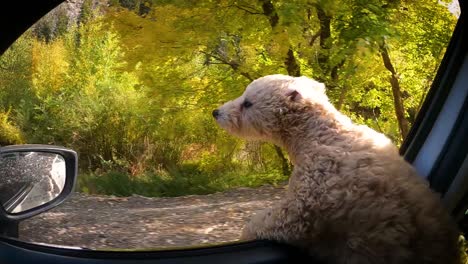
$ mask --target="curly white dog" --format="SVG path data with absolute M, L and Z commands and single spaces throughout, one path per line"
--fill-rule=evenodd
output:
M 220 126 L 232 134 L 248 139 L 269 141 L 286 149 L 294 165 L 294 170 L 290 178 L 287 197 L 274 207 L 258 212 L 244 228 L 242 239 L 272 239 L 301 247 L 331 263 L 459 263 L 458 229 L 442 206 L 438 196 L 429 189 L 426 183 L 398 153 L 397 148 L 383 135 L 365 126 L 355 124 L 348 118 L 335 109 L 326 96 L 323 84 L 306 77 L 293 77 L 282 75 L 269 75 L 253 81 L 246 89 L 243 95 L 213 111 L 213 115 Z

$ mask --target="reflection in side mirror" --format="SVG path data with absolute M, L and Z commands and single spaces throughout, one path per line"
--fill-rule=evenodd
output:
M 57 146 L 49 145 L 36 145 L 17 145 L 0 147 L 0 222 L 16 222 L 36 215 L 52 208 L 60 204 L 71 194 L 76 180 L 78 163 L 77 153 L 73 150 Z
M 59 154 L 43 152 L 12 152 L 0 155 L 0 201 L 4 209 L 9 213 L 19 213 L 37 207 L 53 200 L 62 192 L 65 182 L 66 170 L 64 158 Z

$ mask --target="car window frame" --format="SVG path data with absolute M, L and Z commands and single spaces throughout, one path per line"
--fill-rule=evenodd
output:
M 97 251 L 79 248 L 44 245 L 26 242 L 12 238 L 0 237 L 0 259 L 13 259 L 17 262 L 26 263 L 39 263 L 43 262 L 64 263 L 200 263 L 240 263 L 244 260 L 256 263 L 281 263 L 281 260 L 290 260 L 300 255 L 296 250 L 285 245 L 268 241 L 237 242 L 232 245 L 222 245 L 197 249 L 185 250 L 151 251 L 120 251 L 116 250 L 108 251 Z M 400 152 L 409 162 L 413 162 L 422 149 L 423 144 L 427 142 L 428 134 L 434 126 L 456 78 L 460 66 L 466 58 L 459 55 L 467 52 L 461 44 L 466 43 L 466 5 L 460 0 L 461 14 L 451 40 L 430 90 L 412 128 L 408 136 L 403 143 Z M 13 23 L 8 19 L 12 16 L 0 16 L 0 32 L 6 32 L 7 38 L 0 42 L 0 55 L 26 30 L 40 18 L 64 0 L 43 0 L 30 2 L 28 9 L 21 9 L 23 19 Z M 445 153 L 449 152 L 449 142 L 444 142 L 445 149 L 439 154 L 437 163 L 441 164 Z M 16 4 L 18 9 L 25 3 Z M 456 128 L 449 134 L 454 135 L 456 132 Z M 439 176 L 427 177 L 434 180 Z

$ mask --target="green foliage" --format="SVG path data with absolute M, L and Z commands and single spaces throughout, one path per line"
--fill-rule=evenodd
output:
M 280 171 L 262 172 L 255 172 L 238 170 L 234 172 L 230 171 L 217 171 L 218 175 L 207 174 L 194 164 L 179 167 L 177 170 L 169 173 L 165 172 L 140 174 L 137 178 L 125 172 L 111 171 L 100 175 L 94 174 L 82 174 L 78 179 L 78 191 L 90 194 L 99 194 L 121 196 L 130 196 L 134 194 L 150 197 L 171 197 L 196 194 L 201 195 L 224 191 L 234 188 L 241 187 L 249 187 L 254 188 L 266 184 L 277 185 L 285 182 L 288 179 L 282 175 Z
M 7 111 L 13 107 L 15 108 L 24 101 L 34 101 L 34 96 L 30 90 L 31 83 L 32 55 L 31 49 L 33 40 L 30 32 L 26 32 L 23 36 L 16 41 L 0 58 L 0 111 Z
M 251 80 L 267 74 L 299 72 L 325 83 L 331 101 L 354 120 L 384 133 L 399 144 L 402 138 L 389 77 L 397 78 L 403 107 L 404 119 L 411 125 L 432 82 L 456 21 L 455 17 L 436 0 L 426 1 L 339 0 L 327 1 L 271 1 L 267 11 L 263 1 L 242 1 L 114 0 L 107 6 L 98 1 L 86 0 L 79 8 L 79 17 L 68 17 L 66 3 L 47 16 L 12 46 L 0 59 L 0 138 L 13 142 L 42 143 L 64 145 L 77 150 L 80 155 L 79 191 L 126 196 L 135 193 L 150 196 L 172 196 L 188 194 L 204 194 L 241 186 L 258 186 L 266 183 L 275 184 L 288 180 L 281 170 L 286 163 L 272 145 L 247 142 L 232 137 L 217 127 L 210 112 L 224 102 L 240 95 Z M 394 73 L 383 63 L 382 50 L 388 53 Z
M 465 264 L 468 263 L 468 244 L 464 236 L 465 235 L 460 235 L 459 239 L 460 247 L 461 263 Z
M 9 119 L 9 112 L 3 113 L 5 112 L 0 112 L 0 145 L 6 145 L 21 144 L 24 142 L 23 137 L 19 128 L 13 124 L 12 123 Z

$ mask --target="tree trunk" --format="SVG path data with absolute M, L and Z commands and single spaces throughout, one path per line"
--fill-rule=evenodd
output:
M 321 50 L 318 55 L 318 62 L 321 68 L 327 72 L 329 68 L 329 56 L 330 42 L 329 40 L 331 36 L 331 29 L 330 25 L 331 21 L 331 17 L 327 15 L 323 9 L 317 4 L 315 6 L 317 14 L 317 18 L 319 19 L 320 25 L 320 44 Z
M 280 160 L 281 160 L 282 168 L 283 175 L 287 176 L 290 175 L 292 166 L 288 160 L 285 156 L 281 148 L 275 145 L 274 146 L 275 150 Z
M 330 51 L 332 46 L 331 39 L 331 26 L 332 16 L 328 15 L 325 11 L 319 4 L 315 4 L 314 6 L 316 10 L 318 20 L 319 20 L 320 29 L 319 31 L 320 43 L 319 41 L 320 49 L 317 59 L 319 65 L 322 72 L 323 76 L 329 76 L 329 78 L 325 78 L 322 82 L 326 82 L 326 85 L 329 90 L 333 90 L 341 88 L 339 102 L 338 100 L 337 109 L 340 110 L 344 102 L 345 96 L 347 92 L 347 88 L 339 86 L 339 71 L 346 61 L 346 56 L 341 61 L 334 65 L 331 65 L 330 60 Z
M 286 60 L 284 62 L 289 75 L 298 77 L 301 76 L 300 66 L 298 64 L 293 51 L 291 47 L 289 47 Z
M 339 99 L 336 105 L 336 109 L 339 110 L 341 110 L 342 106 L 343 106 L 346 95 L 348 91 L 347 87 L 342 87 L 340 93 Z
M 409 123 L 405 116 L 405 111 L 401 93 L 400 85 L 398 79 L 398 75 L 393 65 L 389 56 L 388 50 L 384 40 L 380 45 L 380 51 L 383 61 L 385 67 L 391 74 L 390 82 L 392 89 L 394 105 L 401 136 L 403 140 L 408 133 L 409 129 Z
M 275 30 L 277 26 L 279 21 L 279 17 L 275 8 L 271 0 L 261 0 L 262 5 L 262 9 L 264 13 L 264 15 L 268 18 L 270 25 L 273 30 Z M 297 77 L 302 75 L 301 74 L 300 67 L 295 57 L 294 52 L 290 44 L 289 47 L 286 58 L 284 62 L 286 68 L 288 73 L 288 75 Z
M 279 17 L 273 4 L 270 0 L 260 0 L 260 1 L 262 5 L 262 9 L 264 13 L 267 17 L 272 28 L 274 29 L 277 25 L 279 21 Z
M 286 68 L 288 72 L 288 75 L 297 77 L 301 75 L 300 67 L 298 63 L 291 45 L 289 47 L 286 58 L 284 62 Z M 278 15 L 274 6 L 271 0 L 261 0 L 263 12 L 267 16 L 270 23 L 271 28 L 275 31 L 277 24 L 278 26 L 279 19 Z M 281 148 L 275 145 L 274 146 L 275 150 L 280 160 L 281 160 L 282 166 L 283 175 L 287 176 L 291 174 L 292 165 L 286 158 Z

